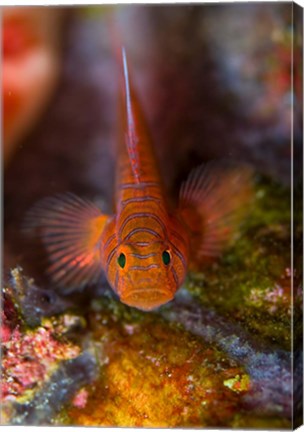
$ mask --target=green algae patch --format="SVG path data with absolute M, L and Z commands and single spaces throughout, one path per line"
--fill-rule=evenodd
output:
M 238 237 L 234 243 L 223 255 L 220 260 L 202 269 L 202 273 L 191 273 L 186 284 L 187 289 L 198 298 L 203 305 L 218 310 L 220 314 L 231 318 L 239 322 L 252 333 L 257 335 L 284 348 L 289 349 L 291 341 L 291 303 L 290 244 L 291 240 L 290 229 L 290 188 L 282 186 L 266 178 L 262 177 L 256 180 L 255 191 L 255 198 L 249 215 L 240 230 Z
M 249 375 L 245 374 L 243 375 L 237 375 L 233 378 L 228 379 L 224 381 L 224 385 L 233 391 L 238 393 L 246 391 L 248 391 L 250 386 L 250 380 Z
M 116 315 L 106 310 L 96 312 L 91 320 L 95 343 L 102 365 L 100 377 L 88 390 L 87 401 L 83 410 L 71 405 L 65 414 L 71 424 L 86 426 L 162 427 L 209 426 L 226 426 L 232 424 L 235 414 L 240 411 L 241 403 L 240 395 L 226 386 L 224 383 L 241 376 L 240 381 L 247 383 L 242 388 L 242 394 L 246 393 L 249 388 L 244 369 L 222 352 L 183 330 L 181 326 L 170 324 L 154 314 L 146 314 L 135 311 L 132 319 L 133 311 L 124 305 L 116 304 Z M 118 318 L 117 307 L 125 320 Z

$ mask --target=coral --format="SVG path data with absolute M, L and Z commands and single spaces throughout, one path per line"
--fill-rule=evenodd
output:
M 22 303 L 18 303 L 15 288 L 17 284 L 6 285 L 3 291 L 3 303 L 1 329 L 2 355 L 2 385 L 1 389 L 2 409 L 1 423 L 26 424 L 42 424 L 50 422 L 54 414 L 61 409 L 63 403 L 73 395 L 82 383 L 86 383 L 94 376 L 95 361 L 92 355 L 82 350 L 80 346 L 68 341 L 65 335 L 78 320 L 69 315 L 54 316 L 50 318 L 35 316 L 39 323 L 36 327 L 29 327 L 23 316 Z M 23 285 L 30 281 L 22 275 L 21 269 L 13 269 L 12 274 L 12 280 L 17 281 Z M 43 397 L 43 404 L 40 402 Z

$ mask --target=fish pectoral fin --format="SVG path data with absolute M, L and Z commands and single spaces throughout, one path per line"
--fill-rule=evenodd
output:
M 179 204 L 179 211 L 190 232 L 191 259 L 197 262 L 203 260 L 218 257 L 233 238 L 242 220 L 249 211 L 253 196 L 252 181 L 252 169 L 246 165 L 240 165 L 227 160 L 215 162 L 209 162 L 194 169 L 190 174 L 187 180 L 183 183 L 180 191 Z
M 96 281 L 100 276 L 102 271 L 100 259 L 99 245 L 101 234 L 109 216 L 102 214 L 99 208 L 92 203 L 82 199 L 73 194 L 69 193 L 46 198 L 39 202 L 30 209 L 26 216 L 23 227 L 25 231 L 30 232 L 41 239 L 47 251 L 49 259 L 51 263 L 47 270 L 50 275 L 55 282 L 67 288 L 80 287 Z

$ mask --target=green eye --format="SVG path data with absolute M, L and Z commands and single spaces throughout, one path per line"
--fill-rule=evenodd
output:
M 169 264 L 171 260 L 171 256 L 169 252 L 170 251 L 164 251 L 162 254 L 162 259 L 164 264 L 167 265 Z
M 126 262 L 126 258 L 125 254 L 121 253 L 119 256 L 117 261 L 120 267 L 123 268 L 125 267 Z

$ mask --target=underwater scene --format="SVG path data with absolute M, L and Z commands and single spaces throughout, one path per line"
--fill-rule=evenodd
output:
M 302 142 L 303 10 L 294 3 L 262 3 L 170 5 L 120 5 L 69 7 L 2 7 L 3 193 L 3 266 L 1 316 L 1 425 L 184 428 L 291 429 L 302 425 L 303 277 L 303 155 Z

